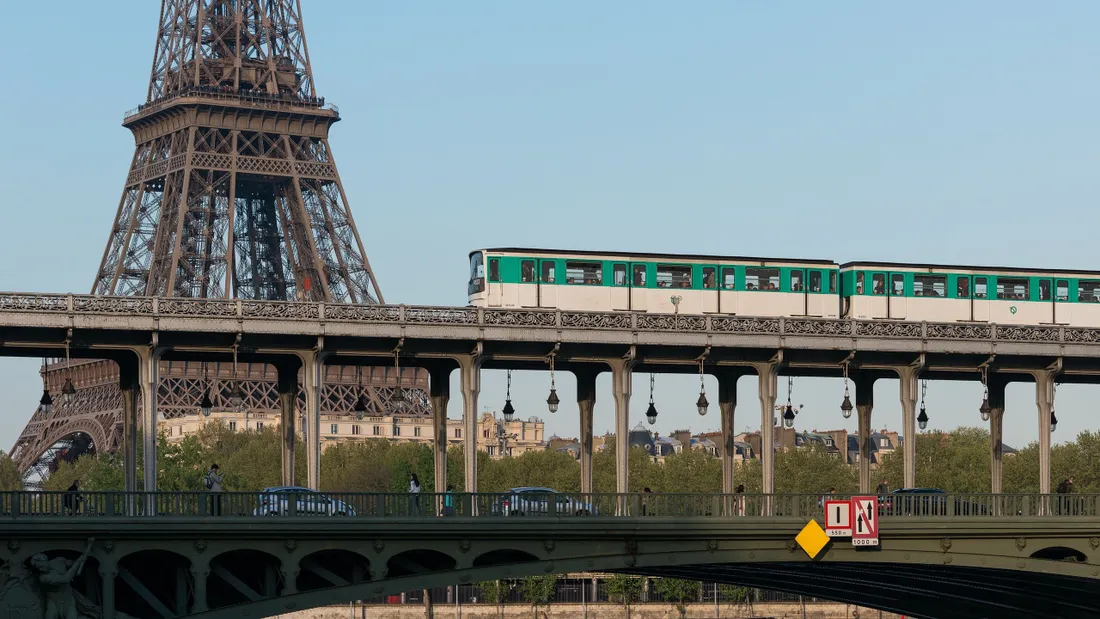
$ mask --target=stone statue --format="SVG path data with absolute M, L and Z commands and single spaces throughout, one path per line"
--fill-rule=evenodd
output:
M 94 543 L 94 538 L 89 540 L 85 550 L 76 561 L 70 561 L 63 558 L 48 559 L 47 555 L 39 554 L 30 558 L 30 564 L 44 599 L 45 613 L 42 619 L 81 619 L 82 615 L 78 611 L 77 599 L 71 583 L 74 578 L 81 573 Z
M 102 619 L 103 611 L 73 588 L 71 583 L 82 571 L 95 539 L 90 539 L 84 552 L 75 562 L 60 557 L 52 559 L 43 554 L 34 555 L 29 561 L 29 570 L 14 564 L 0 565 L 0 617 L 7 619 Z M 117 619 L 132 619 L 122 613 L 116 613 Z

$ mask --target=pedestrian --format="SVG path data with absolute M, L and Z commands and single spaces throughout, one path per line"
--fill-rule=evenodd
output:
M 420 511 L 420 500 L 421 486 L 418 478 L 415 473 L 410 473 L 410 479 L 408 491 L 412 496 L 410 501 L 411 511 L 411 515 L 419 515 Z
M 643 493 L 641 499 L 641 510 L 642 516 L 647 516 L 647 494 L 653 493 L 649 487 L 643 487 Z
M 876 495 L 883 496 L 889 493 L 889 489 L 888 480 L 885 478 L 883 478 L 881 483 L 877 486 L 876 491 Z
M 455 516 L 454 501 L 454 488 L 453 484 L 448 484 L 446 490 L 444 497 L 443 516 Z
M 819 498 L 819 507 L 824 509 L 824 505 L 826 501 L 832 500 L 835 496 L 836 492 L 836 488 L 831 486 L 828 490 L 826 494 Z
M 745 516 L 745 499 L 744 495 L 745 491 L 745 487 L 743 484 L 739 484 L 735 490 L 736 497 L 735 498 L 737 516 Z
M 78 510 L 83 498 L 79 492 L 79 479 L 75 479 L 67 490 L 63 498 L 63 504 L 65 511 L 67 511 L 69 515 L 75 514 Z
M 1056 487 L 1056 493 L 1062 495 L 1069 495 L 1074 493 L 1074 480 L 1072 476 L 1065 479 Z M 1064 496 L 1059 501 L 1062 513 L 1071 513 L 1073 499 L 1068 496 Z
M 220 473 L 220 469 L 217 463 L 213 463 L 205 477 L 204 481 L 205 487 L 211 498 L 211 514 L 214 516 L 220 516 L 222 507 L 223 477 Z

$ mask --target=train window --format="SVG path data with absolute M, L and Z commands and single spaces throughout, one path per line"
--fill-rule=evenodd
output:
M 837 292 L 837 287 L 838 273 L 835 271 L 829 271 L 829 293 L 834 294 Z
M 523 260 L 521 263 L 521 283 L 530 283 L 535 282 L 535 264 L 534 260 Z
M 974 298 L 979 299 L 986 299 L 988 294 L 987 289 L 987 277 L 974 277 Z
M 703 267 L 702 271 L 703 275 L 703 285 L 704 289 L 716 289 L 717 286 L 716 267 Z
M 864 281 L 865 277 L 863 272 L 857 272 L 856 276 L 856 294 L 860 295 L 864 294 Z
M 900 296 L 904 295 L 904 274 L 894 274 L 891 276 L 892 284 L 892 294 L 895 296 Z
M 471 255 L 471 271 L 470 280 L 467 292 L 471 295 L 485 291 L 483 252 L 478 252 Z
M 790 273 L 790 291 L 799 292 L 803 291 L 803 282 L 802 284 L 803 272 L 800 270 L 792 270 Z
M 913 286 L 914 292 L 914 296 L 935 297 L 946 297 L 946 289 L 947 285 L 945 276 L 927 275 L 914 275 L 914 282 Z
M 627 271 L 625 263 L 613 264 L 613 285 L 618 286 L 627 286 Z
M 656 276 L 657 286 L 663 288 L 691 288 L 691 266 L 685 266 L 663 265 L 657 264 Z
M 885 280 L 885 274 L 881 273 L 872 273 L 872 293 L 875 295 L 886 295 Z
M 970 294 L 969 289 L 969 277 L 965 276 L 959 276 L 957 279 L 957 298 L 969 298 Z
M 554 284 L 556 271 L 555 263 L 552 261 L 543 261 L 541 265 L 541 271 L 542 269 L 541 278 L 543 284 Z
M 567 261 L 565 272 L 567 284 L 575 284 L 598 285 L 602 284 L 602 264 L 598 262 L 581 262 Z
M 813 270 L 815 271 L 810 271 L 809 278 L 809 292 L 818 293 L 822 292 L 822 275 L 820 271 Z
M 1051 280 L 1047 279 L 1039 279 L 1039 301 L 1049 301 L 1052 299 L 1051 292 Z
M 780 289 L 780 273 L 779 269 L 762 268 L 746 268 L 746 290 L 754 290 L 777 291 Z
M 1078 280 L 1078 301 L 1092 303 L 1100 303 L 1100 281 Z
M 733 267 L 724 267 L 722 270 L 723 288 L 729 290 L 734 290 L 736 281 L 735 270 Z
M 1009 300 L 1029 300 L 1029 280 L 1025 278 L 1007 278 L 997 277 L 997 298 Z
M 491 258 L 489 261 L 489 282 L 500 282 L 500 266 L 498 258 Z
M 1055 297 L 1057 301 L 1069 301 L 1069 285 L 1068 280 L 1061 279 L 1056 281 L 1055 286 Z
M 642 264 L 635 264 L 633 267 L 633 287 L 646 287 L 646 266 Z

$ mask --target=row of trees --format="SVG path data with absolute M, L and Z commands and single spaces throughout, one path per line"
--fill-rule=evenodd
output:
M 280 439 L 275 429 L 234 433 L 223 423 L 210 423 L 197 433 L 170 444 L 163 435 L 158 442 L 158 488 L 167 491 L 193 491 L 203 489 L 202 478 L 212 463 L 219 463 L 228 491 L 252 491 L 281 484 Z M 432 446 L 425 443 L 399 443 L 372 439 L 359 442 L 338 444 L 325 449 L 321 461 L 321 489 L 332 492 L 404 492 L 411 474 L 416 473 L 425 492 L 435 492 Z M 917 436 L 917 484 L 953 492 L 989 492 L 991 456 L 988 431 L 975 428 L 961 428 L 950 433 L 928 432 Z M 549 487 L 566 492 L 579 492 L 580 464 L 565 452 L 537 451 L 495 460 L 478 452 L 479 491 L 495 492 L 528 485 Z M 630 450 L 630 490 L 636 493 L 647 487 L 656 492 L 718 493 L 721 489 L 720 461 L 699 450 L 685 450 L 658 463 L 642 449 Z M 777 493 L 818 493 L 834 487 L 840 494 L 858 491 L 858 472 L 841 458 L 818 449 L 800 448 L 775 454 Z M 1077 492 L 1100 492 L 1100 432 L 1082 432 L 1075 441 L 1053 447 L 1052 472 L 1055 482 L 1074 476 Z M 87 455 L 70 464 L 62 464 L 46 481 L 46 489 L 64 490 L 77 478 L 85 490 L 121 490 L 124 484 L 121 454 Z M 1033 444 L 1003 459 L 1003 490 L 1012 493 L 1033 493 L 1039 490 L 1038 446 Z M 614 447 L 595 453 L 593 460 L 594 487 L 597 492 L 616 491 Z M 892 487 L 900 487 L 903 476 L 901 451 L 884 455 L 875 478 L 889 478 Z M 759 460 L 741 462 L 736 477 L 749 493 L 760 492 L 762 473 Z M 448 449 L 448 483 L 460 491 L 464 489 L 464 460 L 461 446 Z M 10 459 L 0 454 L 0 490 L 19 489 L 22 484 Z M 306 479 L 306 453 L 300 441 L 296 451 L 296 479 Z

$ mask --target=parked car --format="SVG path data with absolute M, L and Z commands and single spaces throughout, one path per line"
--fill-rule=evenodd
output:
M 354 516 L 355 512 L 353 508 L 342 501 L 328 497 L 316 491 L 303 487 L 290 486 L 267 488 L 260 492 L 259 505 L 253 513 L 258 516 L 318 515 L 341 516 Z
M 595 506 L 589 503 L 579 501 L 570 496 L 561 494 L 551 488 L 535 487 L 521 487 L 511 489 L 493 502 L 491 510 L 494 515 L 513 516 L 538 515 L 542 516 L 553 515 L 597 515 L 598 511 Z
M 976 503 L 955 497 L 953 510 L 947 493 L 943 490 L 930 488 L 907 488 L 893 491 L 885 506 L 887 515 L 983 515 L 988 513 L 988 506 Z

